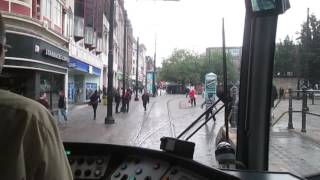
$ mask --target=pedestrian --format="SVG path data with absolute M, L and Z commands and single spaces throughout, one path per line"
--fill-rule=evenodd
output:
M 101 103 L 101 101 L 102 97 L 101 97 L 103 93 L 100 87 L 99 88 L 98 93 L 99 99 L 99 103 Z
M 63 90 L 62 89 L 59 93 L 58 108 L 58 122 L 61 122 L 62 116 L 64 117 L 65 123 L 67 122 L 66 107 L 66 98 Z
M 142 94 L 142 96 L 143 108 L 144 106 L 144 111 L 146 111 L 146 107 L 149 102 L 149 95 L 145 89 L 143 96 Z
M 210 113 L 214 122 L 217 120 L 216 119 L 214 115 L 213 117 L 214 111 L 213 113 L 213 108 L 210 108 L 213 104 L 214 104 L 215 100 L 213 96 L 213 93 L 208 93 L 208 98 L 206 98 L 206 100 L 201 104 L 201 108 L 203 108 L 204 105 L 206 105 L 206 109 L 207 113 L 206 112 L 205 120 L 208 120 Z M 211 109 L 209 110 L 208 110 L 209 108 Z
M 46 93 L 41 93 L 39 99 L 37 101 L 41 104 L 47 109 L 50 110 L 50 105 L 49 107 L 48 99 Z
M 191 106 L 196 106 L 196 92 L 194 88 L 192 88 L 189 93 L 190 100 L 191 104 Z
M 129 110 L 129 103 L 131 99 L 131 93 L 129 92 L 131 92 L 129 88 L 128 88 L 125 93 L 123 98 L 125 99 L 123 100 L 124 102 L 125 107 L 124 105 L 125 109 L 126 107 L 126 112 L 130 111 Z
M 279 90 L 280 99 L 283 99 L 284 97 L 284 90 L 281 86 Z
M 190 91 L 191 90 L 187 87 L 185 91 L 186 97 L 187 99 L 188 97 Z
M 275 85 L 273 83 L 272 86 L 272 95 L 271 99 L 272 97 L 271 102 L 271 107 L 273 108 L 275 104 L 274 103 L 278 96 L 277 89 Z
M 9 180 L 22 179 L 26 180 L 33 179 L 54 180 L 58 179 L 69 180 L 73 179 L 70 165 L 66 156 L 60 133 L 51 114 L 41 105 L 33 100 L 11 92 L 3 90 L 0 90 L 0 112 L 1 116 L 0 121 L 1 126 L 0 127 L 1 136 L 0 141 L 0 163 L 0 179 Z M 6 43 L 5 28 L 2 17 L 0 12 L 0 74 L 3 67 L 5 60 Z
M 118 109 L 120 104 L 121 98 L 119 90 L 119 88 L 118 88 L 115 93 L 115 96 L 114 96 L 116 104 L 116 113 L 119 113 Z
M 276 103 L 274 103 L 278 96 L 277 90 L 275 85 L 273 83 L 272 85 L 272 90 L 271 94 L 272 92 L 271 97 L 271 116 L 270 120 L 271 122 L 274 118 L 274 113 L 273 111 L 275 107 L 274 108 L 275 104 Z
M 96 120 L 96 112 L 99 102 L 99 98 L 97 90 L 96 89 L 92 95 L 91 94 L 90 100 L 90 104 L 93 108 L 94 115 L 94 119 L 92 120 Z

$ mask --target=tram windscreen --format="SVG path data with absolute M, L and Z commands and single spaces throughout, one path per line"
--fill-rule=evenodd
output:
M 63 141 L 70 142 L 102 143 L 124 145 L 160 150 L 160 137 L 176 137 L 214 103 L 223 92 L 225 82 L 229 93 L 228 120 L 231 145 L 236 149 L 239 93 L 241 84 L 241 68 L 249 67 L 250 64 L 241 63 L 243 48 L 244 25 L 246 14 L 246 3 L 242 0 L 115 0 L 114 13 L 111 17 L 111 0 L 85 0 L 65 1 L 55 0 L 31 1 L 8 1 L 0 0 L 1 13 L 5 14 L 7 33 L 7 43 L 11 48 L 6 49 L 6 59 L 0 77 L 0 88 L 7 90 L 46 104 L 55 121 Z M 273 90 L 271 102 L 269 155 L 269 171 L 289 172 L 302 176 L 320 173 L 320 48 L 320 0 L 290 0 L 291 8 L 285 13 L 278 16 L 273 72 Z M 188 140 L 195 143 L 194 160 L 210 167 L 220 168 L 215 156 L 216 143 L 220 141 L 224 131 L 225 119 L 224 108 Z M 277 0 L 247 0 L 247 4 L 252 6 L 253 13 L 275 8 Z M 223 79 L 223 28 L 225 37 L 225 59 L 227 67 L 227 83 Z M 200 122 L 214 114 L 224 103 L 220 102 Z M 66 150 L 65 154 L 70 155 L 72 151 Z M 189 136 L 194 127 L 182 140 Z M 25 7 L 20 10 L 17 5 Z M 260 106 L 259 101 L 254 106 Z

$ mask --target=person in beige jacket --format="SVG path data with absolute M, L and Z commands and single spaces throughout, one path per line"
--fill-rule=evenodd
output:
M 66 156 L 64 152 L 64 148 L 57 127 L 53 118 L 49 111 L 44 106 L 33 100 L 4 90 L 0 90 L 0 179 L 7 180 L 69 180 L 73 179 L 71 169 Z M 6 43 L 4 24 L 1 14 L 0 15 L 0 74 L 4 63 L 4 56 L 7 48 Z

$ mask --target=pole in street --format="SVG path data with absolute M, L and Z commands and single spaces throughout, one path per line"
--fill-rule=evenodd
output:
M 126 72 L 126 60 L 127 56 L 126 58 L 127 52 L 127 13 L 125 10 L 124 15 L 124 49 L 122 50 L 124 50 L 123 54 L 124 52 L 123 59 L 123 74 L 122 79 L 123 77 L 122 81 L 123 85 L 122 86 L 122 97 L 124 97 L 125 93 L 125 84 L 126 74 L 125 76 Z M 124 98 L 122 98 L 122 101 L 121 112 L 126 112 L 126 107 L 124 102 L 125 102 Z
M 137 39 L 137 51 L 136 55 L 137 53 L 136 66 L 136 78 L 135 89 L 136 93 L 134 94 L 136 94 L 135 99 L 135 101 L 138 101 L 139 100 L 138 95 L 138 71 L 139 67 L 138 69 L 139 61 L 138 63 L 139 59 L 139 36 Z
M 110 9 L 110 20 L 109 39 L 109 43 L 108 62 L 108 78 L 107 97 L 107 115 L 105 119 L 105 124 L 112 124 L 114 123 L 114 119 L 112 116 L 112 109 L 113 91 L 112 93 L 113 87 L 113 35 L 114 17 L 114 0 L 111 0 Z
M 153 80 L 153 95 L 155 98 L 156 94 L 156 85 L 155 81 L 156 71 L 156 36 L 155 38 L 155 45 L 154 60 L 154 64 L 152 65 L 154 65 L 153 69 L 154 67 Z
M 303 86 L 303 95 L 302 99 L 303 97 L 302 102 L 302 125 L 301 132 L 306 132 L 306 114 L 308 110 L 306 109 L 308 109 L 307 104 L 307 93 L 306 89 L 307 90 L 306 86 Z
M 288 110 L 289 114 L 288 129 L 295 129 L 293 127 L 292 118 L 292 114 L 293 110 L 292 105 L 292 97 L 293 99 L 292 94 L 292 90 L 290 87 L 289 92 L 289 109 Z

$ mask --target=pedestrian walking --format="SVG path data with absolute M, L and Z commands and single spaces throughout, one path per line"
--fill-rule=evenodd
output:
M 131 98 L 130 89 L 127 89 L 125 93 L 123 98 L 125 99 L 123 99 L 125 110 L 126 108 L 126 112 L 130 111 L 129 110 L 129 103 Z
M 149 102 L 149 95 L 145 89 L 143 96 L 142 94 L 142 96 L 143 108 L 144 106 L 144 111 L 146 111 L 146 107 Z
M 48 99 L 46 93 L 41 93 L 39 99 L 37 101 L 45 107 L 46 107 L 46 109 L 50 110 L 50 105 L 49 107 Z
M 62 117 L 62 115 L 65 121 L 65 123 L 67 122 L 66 107 L 66 98 L 63 90 L 62 89 L 59 93 L 58 108 L 58 122 L 61 122 Z
M 92 94 L 90 98 L 90 102 L 89 102 L 90 104 L 93 108 L 94 116 L 94 120 L 96 120 L 96 112 L 99 102 L 99 96 L 97 90 L 95 90 L 93 94 Z
M 274 103 L 278 96 L 277 89 L 275 85 L 273 83 L 272 85 L 272 92 L 271 97 L 272 95 L 271 99 L 272 97 L 271 102 L 271 116 L 270 121 L 274 119 L 274 112 L 275 106 L 274 108 L 275 104 L 276 103 Z
M 192 88 L 189 93 L 190 100 L 191 104 L 191 106 L 196 106 L 196 92 L 194 88 Z
M 216 119 L 215 116 L 212 116 L 214 113 L 213 108 L 210 108 L 213 104 L 214 104 L 215 100 L 213 96 L 213 93 L 208 93 L 208 98 L 201 104 L 201 108 L 203 108 L 204 105 L 206 105 L 206 109 L 207 113 L 206 112 L 205 120 L 208 120 L 210 113 L 211 115 L 213 120 L 215 123 Z M 209 110 L 208 110 L 209 108 L 211 109 Z
M 284 90 L 281 86 L 279 90 L 280 99 L 283 99 L 284 97 Z
M 116 113 L 119 113 L 118 109 L 120 104 L 121 98 L 119 90 L 119 88 L 118 88 L 115 93 L 115 96 L 114 96 L 116 104 Z

